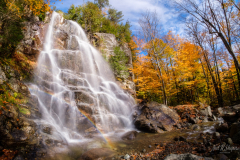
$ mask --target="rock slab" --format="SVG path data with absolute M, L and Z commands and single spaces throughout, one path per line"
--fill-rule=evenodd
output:
M 179 116 L 176 112 L 165 105 L 157 103 L 158 102 L 151 102 L 147 104 L 140 104 L 143 106 L 140 106 L 140 113 L 137 117 L 134 124 L 135 124 L 136 128 L 142 131 L 153 133 L 161 133 L 164 131 L 171 131 L 176 124 L 177 124 L 179 120 Z

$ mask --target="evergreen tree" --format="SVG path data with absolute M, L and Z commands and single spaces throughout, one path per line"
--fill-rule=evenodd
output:
M 108 18 L 112 21 L 117 23 L 123 20 L 122 18 L 124 15 L 123 16 L 122 11 L 118 11 L 115 9 L 111 9 L 111 7 L 108 11 Z
M 107 6 L 109 6 L 109 0 L 94 0 L 94 3 L 98 5 L 96 6 L 98 6 L 101 11 L 102 9 L 103 8 Z

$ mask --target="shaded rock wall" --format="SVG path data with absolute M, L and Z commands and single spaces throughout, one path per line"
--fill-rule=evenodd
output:
M 38 109 L 38 101 L 35 96 L 30 95 L 29 88 L 24 84 L 25 80 L 21 74 L 18 70 L 14 69 L 14 66 L 10 66 L 2 63 L 0 63 L 0 84 L 1 88 L 0 92 L 1 96 L 7 95 L 13 99 L 11 101 L 6 96 L 6 100 L 0 107 L 0 148 L 5 149 L 17 150 L 18 155 L 27 159 L 34 159 L 38 155 L 42 156 L 42 154 L 36 153 L 41 149 L 42 139 L 38 132 L 37 124 L 32 120 L 41 117 L 41 115 Z M 48 27 L 48 23 L 41 22 L 38 17 L 31 17 L 29 21 L 23 22 L 23 31 L 24 37 L 16 48 L 16 52 L 21 55 L 26 56 L 31 67 L 30 76 L 33 77 L 34 72 L 33 72 L 36 65 L 37 60 L 43 45 L 44 37 Z M 1 157 L 1 150 L 0 155 Z
M 30 159 L 35 158 L 36 152 L 35 148 L 41 143 L 41 138 L 37 133 L 36 123 L 31 119 L 28 118 L 34 118 L 42 116 L 38 111 L 37 103 L 37 99 L 30 95 L 29 91 L 26 85 L 22 82 L 22 78 L 19 72 L 15 70 L 9 66 L 5 66 L 1 65 L 0 68 L 0 74 L 1 96 L 7 95 L 13 99 L 11 100 L 5 96 L 6 100 L 2 99 L 3 103 L 0 107 L 0 148 L 4 149 L 8 149 L 17 150 L 19 155 Z M 26 147 L 29 146 L 32 150 Z M 1 157 L 1 150 L 0 155 Z
M 104 58 L 108 61 L 110 56 L 114 56 L 114 48 L 120 46 L 121 50 L 124 51 L 125 54 L 128 58 L 128 62 L 126 65 L 129 69 L 133 68 L 132 61 L 132 54 L 130 48 L 129 48 L 127 43 L 126 43 L 122 46 L 119 45 L 117 41 L 115 36 L 113 34 L 103 33 L 95 33 L 94 36 L 94 38 L 92 42 L 99 50 L 102 54 Z M 133 81 L 134 80 L 134 76 L 132 72 L 131 71 L 127 71 L 129 72 L 129 76 L 125 78 L 121 81 L 119 81 L 119 85 L 124 89 L 130 93 L 130 94 L 135 95 L 135 85 Z M 117 75 L 116 76 L 117 78 Z
M 17 47 L 16 52 L 24 54 L 29 60 L 29 61 L 33 68 L 36 66 L 36 63 L 39 55 L 42 49 L 45 36 L 48 26 L 49 23 L 46 23 L 49 21 L 43 22 L 44 21 L 39 21 L 39 19 L 38 17 L 34 17 L 29 21 L 27 21 L 23 22 L 24 28 L 23 26 L 23 31 L 24 37 L 20 43 Z M 50 16 L 50 13 L 47 13 L 46 16 L 46 20 L 48 20 Z

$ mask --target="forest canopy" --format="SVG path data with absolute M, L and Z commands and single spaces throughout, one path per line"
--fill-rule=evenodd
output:
M 138 49 L 146 54 L 138 54 L 134 63 L 133 71 L 136 77 L 135 81 L 137 88 L 137 93 L 140 98 L 157 101 L 166 104 L 172 105 L 201 102 L 207 104 L 220 106 L 233 104 L 239 101 L 240 87 L 239 46 L 239 8 L 240 4 L 232 0 L 212 0 L 214 1 L 205 0 L 198 2 L 190 0 L 184 1 L 174 1 L 175 5 L 186 17 L 185 22 L 186 28 L 185 35 L 181 37 L 170 31 L 164 35 L 161 31 L 160 17 L 157 16 L 156 12 L 148 11 L 143 14 L 139 21 L 140 28 L 140 33 L 135 39 L 136 44 L 138 44 Z

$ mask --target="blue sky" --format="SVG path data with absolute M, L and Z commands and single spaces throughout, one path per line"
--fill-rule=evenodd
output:
M 179 15 L 173 8 L 166 4 L 166 0 L 109 0 L 110 5 L 114 8 L 118 10 L 123 12 L 124 17 L 124 21 L 129 20 L 132 26 L 131 29 L 133 32 L 133 34 L 137 32 L 140 28 L 138 24 L 139 17 L 140 19 L 141 17 L 141 13 L 146 12 L 146 10 L 155 11 L 156 11 L 160 18 L 161 22 L 163 26 L 164 32 L 168 32 L 170 30 L 178 34 L 183 34 L 185 25 L 181 21 L 178 16 Z M 76 6 L 81 5 L 85 2 L 89 1 L 93 2 L 93 0 L 63 0 L 59 1 L 55 3 L 55 6 L 59 9 L 65 12 L 67 12 L 68 8 L 73 4 Z

